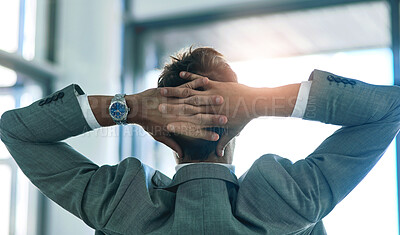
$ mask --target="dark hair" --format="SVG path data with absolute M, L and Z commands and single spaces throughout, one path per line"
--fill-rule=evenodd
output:
M 180 78 L 179 74 L 181 71 L 185 71 L 198 74 L 207 77 L 211 80 L 226 81 L 237 82 L 236 74 L 235 74 L 227 63 L 222 54 L 212 48 L 202 47 L 192 50 L 192 46 L 190 48 L 171 57 L 172 59 L 171 63 L 166 64 L 158 80 L 158 87 L 176 87 L 188 82 L 187 80 Z M 216 149 L 217 141 L 210 141 L 185 137 L 178 135 L 172 134 L 172 138 L 180 145 L 183 151 L 183 158 L 191 157 L 187 160 L 197 160 L 199 161 L 206 160 L 210 154 Z M 224 133 L 224 128 L 210 128 L 208 129 L 215 132 L 220 135 Z

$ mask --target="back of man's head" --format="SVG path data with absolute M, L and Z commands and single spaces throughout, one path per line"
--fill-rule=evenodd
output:
M 176 55 L 171 57 L 172 59 L 171 63 L 165 65 L 164 69 L 158 80 L 158 87 L 176 87 L 188 82 L 187 80 L 180 78 L 179 74 L 181 71 L 185 71 L 198 74 L 207 77 L 211 80 L 225 82 L 237 82 L 237 78 L 235 74 L 227 63 L 222 54 L 211 48 L 203 47 L 197 48 L 193 50 L 191 46 L 188 50 L 181 52 Z M 212 152 L 214 153 L 217 145 L 217 141 L 210 141 L 185 137 L 178 135 L 173 135 L 172 137 L 181 147 L 183 151 L 183 155 L 185 162 L 196 161 L 206 161 Z M 222 128 L 212 128 L 209 129 L 221 135 L 225 130 Z

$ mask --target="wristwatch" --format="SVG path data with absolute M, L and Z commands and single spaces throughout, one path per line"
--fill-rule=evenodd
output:
M 114 122 L 119 125 L 126 125 L 127 123 L 127 119 L 128 113 L 130 110 L 128 106 L 127 105 L 125 98 L 125 94 L 116 94 L 111 101 L 111 103 L 109 107 L 109 113 Z

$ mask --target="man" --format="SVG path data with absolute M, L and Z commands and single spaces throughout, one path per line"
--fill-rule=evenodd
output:
M 177 56 L 170 65 L 166 66 L 159 82 L 160 89 L 151 89 L 141 93 L 124 97 L 86 96 L 77 85 L 71 85 L 25 108 L 9 111 L 3 114 L 0 125 L 2 139 L 19 166 L 30 179 L 43 193 L 96 230 L 96 234 L 307 234 L 326 234 L 322 220 L 363 178 L 377 162 L 400 129 L 400 88 L 395 86 L 377 86 L 316 70 L 312 73 L 308 82 L 275 88 L 252 88 L 236 83 L 236 76 L 219 53 L 210 48 L 199 48 Z M 275 155 L 269 154 L 260 157 L 244 175 L 237 180 L 232 165 L 233 139 L 250 120 L 265 115 L 291 116 L 344 126 L 325 140 L 309 157 L 294 163 Z M 60 141 L 100 126 L 106 126 L 124 122 L 140 124 L 156 139 L 170 146 L 177 154 L 177 172 L 172 180 L 134 158 L 127 158 L 118 165 L 99 167 L 67 145 Z M 85 106 L 90 108 L 88 113 Z

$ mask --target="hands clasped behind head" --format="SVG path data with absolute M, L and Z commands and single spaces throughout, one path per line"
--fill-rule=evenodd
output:
M 238 134 L 249 121 L 253 118 L 247 106 L 246 100 L 237 94 L 243 94 L 246 90 L 245 86 L 237 83 L 229 82 L 222 82 L 210 81 L 205 77 L 187 72 L 181 72 L 180 76 L 191 81 L 178 87 L 165 87 L 160 89 L 160 94 L 165 97 L 170 97 L 167 103 L 160 104 L 159 109 L 163 114 L 184 115 L 180 119 L 185 121 L 178 121 L 172 122 L 167 125 L 168 131 L 182 135 L 210 140 L 219 140 L 217 148 L 217 155 L 222 156 L 224 149 L 228 142 Z M 225 132 L 218 138 L 218 134 L 211 132 L 209 127 L 222 127 L 230 130 Z M 202 91 L 196 90 L 203 87 Z

